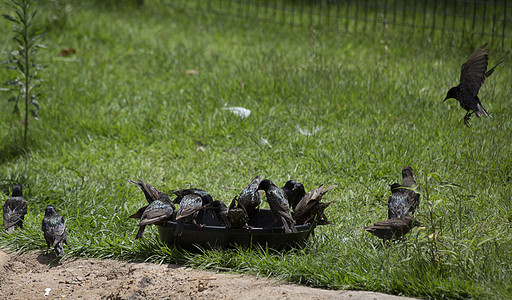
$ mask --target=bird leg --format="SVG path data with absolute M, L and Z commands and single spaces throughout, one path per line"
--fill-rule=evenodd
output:
M 206 226 L 203 224 L 198 224 L 194 218 L 193 223 L 193 224 L 200 228 L 201 230 Z
M 470 127 L 469 122 L 470 119 L 472 114 L 474 113 L 472 110 L 471 112 L 467 112 L 465 116 L 464 117 L 464 124 L 468 127 Z

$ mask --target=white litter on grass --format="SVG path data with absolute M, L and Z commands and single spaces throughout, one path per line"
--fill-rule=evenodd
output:
M 261 138 L 260 143 L 261 146 L 267 146 L 271 148 L 272 146 L 268 141 L 267 139 L 263 138 Z
M 51 290 L 51 288 L 46 288 L 45 291 L 44 297 L 45 296 L 46 297 L 47 295 L 48 297 Z
M 246 118 L 251 114 L 251 110 L 241 107 L 224 107 L 221 109 L 230 111 L 233 113 L 242 118 Z
M 319 127 L 315 127 L 315 128 L 311 130 L 305 129 L 301 129 L 299 125 L 296 125 L 296 127 L 300 134 L 307 136 L 311 136 L 317 133 L 320 129 Z

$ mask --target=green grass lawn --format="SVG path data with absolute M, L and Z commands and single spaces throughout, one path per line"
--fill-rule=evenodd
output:
M 357 289 L 427 298 L 512 298 L 512 112 L 511 59 L 510 55 L 482 87 L 479 96 L 485 108 L 495 118 L 474 118 L 469 129 L 461 122 L 465 112 L 455 100 L 442 102 L 449 88 L 458 83 L 461 65 L 473 51 L 487 41 L 435 36 L 407 41 L 381 29 L 370 32 L 349 33 L 320 27 L 292 26 L 234 18 L 192 9 L 183 1 L 147 1 L 141 9 L 116 7 L 83 1 L 71 1 L 68 7 L 42 6 L 43 39 L 48 48 L 40 51 L 39 62 L 45 65 L 39 120 L 30 120 L 30 148 L 12 144 L 13 136 L 22 131 L 21 117 L 11 115 L 12 108 L 2 93 L 0 109 L 0 200 L 3 204 L 13 183 L 22 182 L 29 206 L 24 229 L 12 235 L 0 234 L 0 246 L 15 250 L 46 250 L 46 245 L 40 228 L 45 206 L 52 203 L 67 222 L 69 247 L 64 249 L 72 256 L 160 262 L 176 261 L 195 267 L 242 272 L 276 277 L 306 285 L 336 289 Z M 143 239 L 135 241 L 136 221 L 127 217 L 145 203 L 142 193 L 127 180 L 140 178 L 165 192 L 178 188 L 197 187 L 207 190 L 215 199 L 230 200 L 256 175 L 270 179 L 281 186 L 291 177 L 305 184 L 307 191 L 323 183 L 338 185 L 324 197 L 333 203 L 326 212 L 334 225 L 318 228 L 305 249 L 283 253 L 262 249 L 214 250 L 199 254 L 184 253 L 160 244 L 155 226 L 147 229 Z M 416 172 L 416 179 L 424 185 L 429 173 L 437 173 L 443 181 L 459 184 L 463 188 L 443 187 L 431 179 L 428 198 L 423 194 L 417 217 L 428 226 L 422 230 L 414 229 L 404 242 L 387 244 L 357 228 L 386 218 L 390 183 L 401 181 L 401 168 L 410 164 Z M 9 48 L 10 25 L 4 20 L 0 21 L 1 50 Z M 250 108 L 251 115 L 244 119 L 222 109 L 226 105 Z M 493 66 L 505 52 L 497 49 L 489 55 Z M 77 54 L 66 57 L 56 55 L 63 49 L 76 48 Z M 312 137 L 300 134 L 297 128 L 319 131 Z M 2 68 L 0 80 L 8 80 L 10 72 Z M 198 75 L 187 74 L 187 70 L 198 70 Z

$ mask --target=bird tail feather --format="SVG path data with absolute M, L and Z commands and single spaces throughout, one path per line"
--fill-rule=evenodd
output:
M 477 105 L 477 111 L 475 111 L 476 116 L 479 117 L 482 115 L 484 115 L 488 117 L 493 118 L 483 107 L 482 105 L 478 104 Z

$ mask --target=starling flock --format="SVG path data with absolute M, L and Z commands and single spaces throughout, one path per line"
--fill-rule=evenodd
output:
M 221 225 L 227 229 L 234 228 L 251 228 L 248 223 L 258 214 L 261 201 L 260 189 L 264 191 L 275 221 L 267 225 L 269 229 L 277 223 L 282 225 L 283 230 L 286 234 L 297 233 L 296 225 L 310 224 L 317 225 L 323 225 L 330 224 L 324 212 L 329 203 L 320 202 L 323 195 L 335 186 L 327 188 L 319 187 L 306 195 L 303 185 L 292 180 L 288 181 L 283 188 L 277 187 L 272 181 L 255 176 L 246 187 L 242 189 L 241 193 L 233 198 L 229 206 L 219 200 L 214 200 L 205 190 L 195 189 L 183 189 L 172 192 L 178 197 L 172 202 L 164 200 L 166 208 L 154 214 L 163 218 L 151 218 L 152 222 L 143 222 L 143 217 L 151 206 L 162 193 L 155 188 L 141 180 L 137 181 L 129 181 L 141 187 L 150 205 L 143 207 L 129 217 L 142 219 L 138 226 L 144 226 L 150 224 L 160 224 L 171 220 L 174 204 L 179 204 L 175 217 L 176 225 L 174 236 L 182 236 L 185 224 L 194 224 L 200 228 L 204 228 L 204 224 L 199 224 L 197 216 L 201 210 L 211 210 Z M 289 199 L 296 205 L 296 210 L 290 210 Z M 143 234 L 137 234 L 136 238 L 140 238 Z
M 491 118 L 493 118 L 483 107 L 477 95 L 486 78 L 490 76 L 494 72 L 495 68 L 503 62 L 505 57 L 508 53 L 493 67 L 487 71 L 488 59 L 488 54 L 490 50 L 486 49 L 487 43 L 481 47 L 473 52 L 473 53 L 469 58 L 462 66 L 459 84 L 449 90 L 444 100 L 454 98 L 459 102 L 461 107 L 467 111 L 466 115 L 464 117 L 464 122 L 468 127 L 471 115 L 474 114 L 478 117 L 484 115 Z
M 418 189 L 418 185 L 415 180 L 413 171 L 411 167 L 407 166 L 402 169 L 402 175 L 403 179 L 401 184 L 395 183 L 391 185 L 391 194 L 388 200 L 388 219 L 381 221 L 369 226 L 361 228 L 361 230 L 365 230 L 382 239 L 387 240 L 395 240 L 399 239 L 410 231 L 414 226 L 422 226 L 422 224 L 414 218 L 414 214 L 420 203 L 420 194 L 415 192 L 414 189 Z
M 175 205 L 179 205 L 175 217 L 176 223 L 175 236 L 182 236 L 185 223 L 192 223 L 201 228 L 205 225 L 199 224 L 196 219 L 201 210 L 211 210 L 222 225 L 227 228 L 250 228 L 249 224 L 252 217 L 259 212 L 261 201 L 260 190 L 264 191 L 275 221 L 267 227 L 271 227 L 277 223 L 282 224 L 285 234 L 297 233 L 296 225 L 308 224 L 321 225 L 331 224 L 324 212 L 331 202 L 320 202 L 326 192 L 334 188 L 334 186 L 326 187 L 322 185 L 306 194 L 304 186 L 294 180 L 288 180 L 282 188 L 277 187 L 272 181 L 256 176 L 231 202 L 229 207 L 221 201 L 213 199 L 206 191 L 199 189 L 182 189 L 171 192 L 177 197 L 171 201 L 168 195 L 139 179 L 138 181 L 129 180 L 142 190 L 148 203 L 129 217 L 139 219 L 136 239 L 141 239 L 146 226 L 152 224 L 162 224 L 172 219 L 175 212 Z M 413 217 L 420 203 L 419 189 L 411 167 L 404 167 L 402 171 L 403 180 L 401 184 L 395 183 L 390 186 L 391 192 L 388 201 L 388 219 L 360 229 L 367 231 L 384 240 L 393 240 L 400 239 L 414 227 L 423 225 Z M 464 124 L 468 127 L 471 115 L 492 117 L 484 108 L 478 97 L 478 93 L 486 78 L 493 74 L 495 68 L 503 62 L 508 53 L 493 67 L 487 70 L 489 51 L 486 44 L 475 50 L 462 66 L 459 84 L 449 90 L 444 100 L 454 98 L 459 102 L 461 107 L 467 111 L 464 117 Z M 42 230 L 48 248 L 53 247 L 57 256 L 64 256 L 63 244 L 67 245 L 66 226 L 64 218 L 57 213 L 54 206 L 47 205 L 42 223 Z M 27 203 L 23 196 L 22 184 L 16 184 L 12 190 L 12 196 L 7 199 L 3 206 L 3 222 L 5 231 L 11 235 L 18 228 L 23 229 L 24 217 L 27 213 Z

